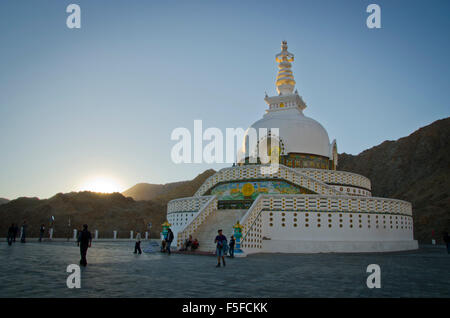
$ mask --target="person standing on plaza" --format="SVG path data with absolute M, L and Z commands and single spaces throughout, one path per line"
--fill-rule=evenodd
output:
M 139 232 L 137 232 L 136 237 L 136 241 L 135 246 L 134 253 L 135 255 L 138 251 L 139 254 L 142 254 L 141 247 L 140 248 L 141 242 L 141 236 Z
M 229 256 L 232 258 L 234 258 L 234 253 L 235 239 L 233 235 L 232 235 L 230 239 L 229 248 Z
M 173 242 L 174 236 L 172 231 L 169 227 L 167 234 L 166 241 L 166 251 L 167 249 L 169 256 L 171 253 L 170 248 L 171 246 L 172 240 Z
M 42 239 L 45 232 L 45 228 L 44 224 L 41 224 L 40 229 L 39 243 L 40 242 L 42 242 Z
M 8 229 L 7 239 L 8 245 L 10 245 L 11 246 L 13 241 L 14 233 L 14 224 L 12 224 Z
M 21 228 L 21 243 L 26 243 L 26 233 L 28 225 L 27 224 L 25 219 L 24 221 Z
M 87 261 L 86 257 L 88 248 L 91 247 L 92 238 L 91 234 L 88 230 L 88 226 L 89 225 L 85 224 L 83 226 L 83 230 L 80 234 L 78 238 L 78 245 L 80 248 L 80 252 L 81 256 L 80 265 L 85 266 L 87 265 Z
M 218 258 L 218 263 L 216 266 L 216 267 L 220 267 L 221 265 L 220 260 L 222 257 L 223 266 L 226 266 L 224 255 L 225 245 L 227 244 L 227 240 L 225 236 L 222 233 L 222 229 L 220 229 L 218 230 L 218 234 L 216 237 L 214 242 L 217 244 L 216 247 L 216 254 Z
M 19 229 L 17 224 L 14 224 L 13 240 L 14 244 L 16 242 L 16 238 L 18 234 L 19 230 Z
M 446 245 L 447 249 L 447 253 L 450 254 L 450 237 L 448 233 L 449 232 L 445 232 L 444 231 L 443 240 Z

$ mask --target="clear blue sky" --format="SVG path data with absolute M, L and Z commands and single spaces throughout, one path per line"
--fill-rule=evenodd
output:
M 275 94 L 276 63 L 273 56 L 280 51 L 280 40 L 287 40 L 290 52 L 296 54 L 293 69 L 298 89 L 308 106 L 304 113 L 322 123 L 332 139 L 336 138 L 339 152 L 356 154 L 385 140 L 394 140 L 436 120 L 449 116 L 450 82 L 450 1 L 312 1 L 250 1 L 246 0 L 162 1 L 125 0 L 121 1 L 33 1 L 1 0 L 0 5 L 0 197 L 37 196 L 45 199 L 57 193 L 79 189 L 84 180 L 93 176 L 106 176 L 116 179 L 123 190 L 139 182 L 163 183 L 192 178 L 207 168 L 218 169 L 226 165 L 188 164 L 177 165 L 171 162 L 170 151 L 174 143 L 169 136 L 176 126 L 192 129 L 194 119 L 202 119 L 205 127 L 247 127 L 262 116 L 266 108 L 264 93 Z M 78 30 L 66 28 L 66 6 L 71 3 L 80 4 L 82 12 L 82 28 Z M 365 22 L 368 15 L 365 9 L 370 2 L 381 5 L 382 29 L 367 29 Z

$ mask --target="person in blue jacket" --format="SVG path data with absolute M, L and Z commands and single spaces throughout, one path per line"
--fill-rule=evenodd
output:
M 220 229 L 218 230 L 218 234 L 216 237 L 214 242 L 217 244 L 216 247 L 216 254 L 218 258 L 218 263 L 216 266 L 216 267 L 220 267 L 221 266 L 220 259 L 222 258 L 223 267 L 224 266 L 226 266 L 225 260 L 224 255 L 225 257 L 225 252 L 227 245 L 227 241 L 226 237 L 222 234 L 222 229 Z

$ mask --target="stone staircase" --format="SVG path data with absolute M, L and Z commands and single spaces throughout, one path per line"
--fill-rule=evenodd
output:
M 218 234 L 217 230 L 222 229 L 224 234 L 226 236 L 228 241 L 233 233 L 233 227 L 243 216 L 248 210 L 227 209 L 227 210 L 222 209 L 218 209 L 208 216 L 204 223 L 200 225 L 196 232 L 193 235 L 193 239 L 197 238 L 199 242 L 199 251 L 211 253 L 215 253 L 216 245 L 213 241 Z

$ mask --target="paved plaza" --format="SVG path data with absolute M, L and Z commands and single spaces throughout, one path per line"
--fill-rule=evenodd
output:
M 66 270 L 67 265 L 79 262 L 79 248 L 72 242 L 15 243 L 12 247 L 2 242 L 0 248 L 0 297 L 270 297 L 450 297 L 450 257 L 443 248 L 423 247 L 419 251 L 378 254 L 267 254 L 253 255 L 246 258 L 228 259 L 226 268 L 216 268 L 216 258 L 211 256 L 151 253 L 133 254 L 134 242 L 123 241 L 119 242 L 94 242 L 88 253 L 88 266 L 82 269 L 80 289 L 70 289 L 66 287 L 66 280 L 69 274 Z M 366 269 L 369 264 L 378 264 L 381 268 L 381 289 L 368 289 L 366 285 Z M 147 247 L 148 242 L 143 242 L 143 248 Z

